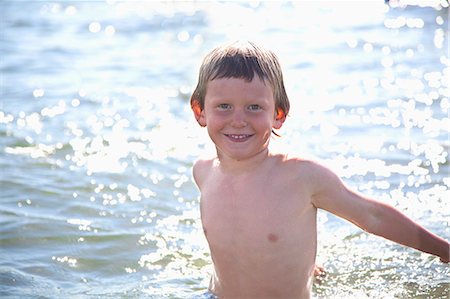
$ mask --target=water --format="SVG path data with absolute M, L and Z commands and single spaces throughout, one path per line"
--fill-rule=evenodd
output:
M 195 123 L 188 104 L 201 59 L 212 47 L 230 40 L 251 39 L 277 52 L 283 66 L 292 112 L 275 143 L 287 150 L 319 158 L 333 168 L 353 187 L 394 205 L 437 234 L 449 238 L 449 105 L 448 4 L 444 1 L 421 1 L 425 6 L 388 7 L 381 1 L 359 4 L 355 2 L 276 2 L 272 3 L 180 2 L 89 2 L 1 1 L 0 6 L 1 21 L 0 176 L 0 295 L 6 298 L 190 298 L 203 293 L 207 287 L 211 261 L 199 224 L 198 192 L 191 178 L 191 166 L 196 157 L 212 149 L 206 133 Z M 450 269 L 435 258 L 364 233 L 353 226 L 329 214 L 319 213 L 319 259 L 329 273 L 323 282 L 314 286 L 314 297 L 322 298 L 448 298 Z

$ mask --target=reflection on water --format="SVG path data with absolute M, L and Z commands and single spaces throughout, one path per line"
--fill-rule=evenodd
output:
M 211 262 L 199 221 L 198 193 L 191 179 L 191 167 L 195 158 L 212 149 L 206 133 L 194 122 L 188 102 L 202 56 L 215 46 L 233 39 L 250 39 L 274 50 L 281 60 L 292 108 L 291 114 L 273 145 L 306 156 L 314 155 L 325 161 L 353 187 L 393 204 L 431 230 L 443 236 L 450 236 L 448 203 L 449 193 L 449 106 L 448 5 L 447 1 L 415 1 L 417 5 L 407 5 L 402 1 L 388 6 L 382 1 L 364 2 L 225 2 L 35 2 L 24 5 L 11 1 L 1 2 L 0 156 L 1 219 L 0 294 L 15 297 L 114 297 L 187 298 L 203 293 L 208 284 Z M 412 297 L 447 298 L 449 269 L 434 258 L 366 234 L 332 215 L 319 213 L 319 260 L 328 271 L 327 279 L 313 287 L 315 296 L 321 298 L 408 298 Z

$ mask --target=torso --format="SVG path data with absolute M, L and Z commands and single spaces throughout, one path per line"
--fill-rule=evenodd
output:
M 266 161 L 251 171 L 231 176 L 222 171 L 220 165 L 213 160 L 202 161 L 200 166 L 202 174 L 199 184 L 201 192 L 201 214 L 203 227 L 208 241 L 215 269 L 211 286 L 211 290 L 221 298 L 310 298 L 312 275 L 315 263 L 316 245 L 316 209 L 311 203 L 311 192 L 307 177 L 307 163 L 297 160 L 289 160 L 281 156 L 269 156 Z

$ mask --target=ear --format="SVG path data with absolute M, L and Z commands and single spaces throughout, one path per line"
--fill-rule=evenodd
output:
M 200 126 L 205 127 L 206 127 L 206 122 L 204 114 L 204 109 L 201 108 L 201 105 L 199 101 L 194 99 L 191 102 L 191 108 L 193 111 L 195 117 Z
M 273 128 L 275 129 L 279 129 L 281 128 L 283 124 L 286 119 L 286 115 L 284 111 L 280 108 L 277 108 L 277 109 L 274 122 L 273 124 Z

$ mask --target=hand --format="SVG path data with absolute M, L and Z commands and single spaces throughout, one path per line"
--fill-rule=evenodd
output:
M 316 282 L 320 283 L 325 276 L 326 276 L 326 272 L 323 266 L 317 265 L 316 263 L 314 270 L 314 277 Z

